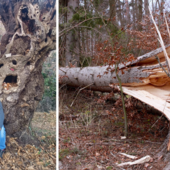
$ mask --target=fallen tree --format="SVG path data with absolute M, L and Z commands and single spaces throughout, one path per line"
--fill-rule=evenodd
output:
M 122 85 L 125 93 L 133 96 L 145 102 L 159 110 L 164 113 L 169 120 L 170 118 L 170 104 L 167 102 L 170 101 L 170 97 L 168 97 L 170 88 L 169 87 L 170 79 L 166 73 L 162 68 L 163 67 L 168 73 L 168 69 L 165 61 L 164 54 L 161 47 L 157 49 L 137 58 L 135 61 L 129 62 L 125 64 L 121 64 L 118 66 L 119 70 L 118 75 L 121 80 Z M 62 76 L 61 82 L 69 85 L 76 86 L 81 86 L 83 87 L 88 86 L 88 88 L 92 90 L 107 91 L 112 91 L 112 87 L 109 85 L 118 85 L 119 83 L 116 77 L 115 68 L 114 66 L 101 66 L 103 67 L 98 66 L 98 67 L 73 68 L 61 67 L 59 69 L 59 74 L 61 78 Z M 168 54 L 170 55 L 170 44 L 166 48 Z M 164 106 L 166 102 L 166 107 Z M 158 58 L 157 60 L 156 55 Z
M 5 115 L 5 120 L 4 124 L 7 132 L 7 135 L 20 137 L 20 139 L 28 143 L 29 136 L 27 132 L 28 127 L 33 115 L 36 108 L 43 95 L 44 83 L 43 78 L 41 73 L 42 67 L 43 62 L 50 52 L 56 48 L 56 17 L 55 0 L 38 1 L 40 0 L 11 0 L 0 0 L 0 12 L 1 20 L 5 28 L 6 32 L 3 36 L 1 40 L 0 49 L 0 99 L 2 102 Z
M 135 60 L 131 62 L 124 64 L 119 64 L 117 73 L 121 81 L 124 93 L 128 94 L 144 102 L 158 110 L 162 112 L 166 116 L 169 121 L 170 119 L 170 78 L 167 73 L 168 73 L 168 67 L 164 55 L 162 48 L 157 49 L 139 57 Z M 112 91 L 113 88 L 119 88 L 118 84 L 119 84 L 117 77 L 116 78 L 115 66 L 101 66 L 103 67 L 97 66 L 99 67 L 86 67 L 82 68 L 74 67 L 76 68 L 61 67 L 59 68 L 60 84 L 67 84 L 72 86 L 76 86 L 87 87 L 88 89 L 102 91 Z M 169 142 L 170 138 L 170 131 L 164 143 L 160 153 L 157 155 L 164 155 L 167 151 L 167 146 Z M 166 50 L 169 57 L 170 55 L 170 45 L 166 45 Z

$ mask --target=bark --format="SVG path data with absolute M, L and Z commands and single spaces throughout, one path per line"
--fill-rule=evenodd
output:
M 45 59 L 48 55 L 50 51 L 54 50 L 56 45 L 56 18 L 55 1 L 50 0 L 44 1 L 44 3 L 39 4 L 39 1 L 35 0 L 30 1 L 26 0 L 5 0 L 0 0 L 0 14 L 2 22 L 5 27 L 6 31 L 5 35 L 2 38 L 0 48 L 0 100 L 2 101 L 3 107 L 5 114 L 5 122 L 4 122 L 7 134 L 8 135 L 20 136 L 20 135 L 24 136 L 23 132 L 25 132 L 33 116 L 35 110 L 38 104 L 42 97 L 44 88 L 43 85 L 44 83 L 42 75 L 41 76 L 42 65 Z
M 116 0 L 109 0 L 109 8 L 110 6 L 109 14 L 110 16 L 108 17 L 112 20 L 116 15 Z
M 125 1 L 126 5 L 126 25 L 130 24 L 130 17 L 129 8 L 129 4 L 128 0 Z
M 121 79 L 122 83 L 122 85 L 127 86 L 132 86 L 132 87 L 136 86 L 140 86 L 144 85 L 151 84 L 155 86 L 162 86 L 169 82 L 169 78 L 160 66 L 160 65 L 155 57 L 157 55 L 163 66 L 167 69 L 163 52 L 162 53 L 162 48 L 157 49 L 137 58 L 137 59 L 131 62 L 129 62 L 125 64 L 119 64 L 119 70 L 118 75 Z M 108 68 L 109 66 L 100 66 L 96 67 L 72 68 L 63 67 L 59 69 L 59 72 L 60 76 L 64 76 L 62 80 L 62 82 L 70 85 L 79 86 L 86 86 L 90 84 L 93 84 L 90 88 L 95 90 L 95 88 L 102 88 L 109 87 L 109 84 L 118 84 L 118 81 L 116 77 L 116 73 L 114 71 L 115 66 L 110 66 L 109 71 Z M 170 45 L 168 45 L 167 48 L 167 52 L 170 53 Z
M 149 5 L 148 0 L 144 0 L 145 13 L 145 15 L 149 15 L 149 8 L 148 10 Z
M 142 29 L 142 27 L 140 23 L 142 20 L 142 16 L 143 12 L 142 14 L 143 5 L 143 1 L 141 0 L 137 0 L 139 1 L 138 10 L 138 22 L 139 22 L 138 26 L 138 30 L 141 31 Z
M 170 119 L 170 78 L 164 71 L 168 72 L 167 64 L 166 64 L 164 55 L 162 51 L 162 47 L 157 49 L 137 58 L 137 59 L 131 62 L 124 64 L 119 64 L 119 70 L 118 75 L 121 81 L 123 88 L 123 92 L 132 96 L 144 102 L 153 107 L 161 112 L 166 116 L 169 121 Z M 107 91 L 111 91 L 115 88 L 119 89 L 118 85 L 118 81 L 116 77 L 115 68 L 114 66 L 104 66 L 102 67 L 96 67 L 74 68 L 59 68 L 59 74 L 61 79 L 59 83 L 63 83 L 74 86 L 79 86 L 88 88 L 92 90 Z M 170 153 L 167 149 L 168 144 L 170 148 L 170 130 L 168 135 L 160 149 L 160 151 L 157 156 L 158 157 L 162 156 L 169 160 Z M 170 56 L 170 45 L 167 45 L 166 48 L 168 56 Z M 168 164 L 165 169 L 168 169 L 170 166 L 170 164 Z M 158 61 L 155 56 L 159 57 L 159 63 Z
M 77 65 L 79 65 L 79 50 L 78 45 L 79 47 L 78 40 L 78 36 L 77 31 L 73 30 L 69 31 L 71 32 L 68 32 L 66 40 L 66 50 L 65 54 L 66 62 L 66 66 L 69 65 L 69 62 L 73 64 L 75 64 L 77 61 Z M 68 5 L 67 20 L 68 24 L 70 22 L 75 12 L 76 8 L 78 8 L 79 4 L 79 0 L 68 0 Z

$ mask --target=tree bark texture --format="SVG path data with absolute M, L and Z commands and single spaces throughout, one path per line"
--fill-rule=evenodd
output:
M 66 66 L 69 65 L 69 62 L 73 64 L 75 64 L 77 61 L 77 66 L 79 63 L 79 50 L 78 45 L 79 47 L 78 39 L 78 35 L 77 31 L 73 30 L 69 31 L 66 37 L 66 50 L 65 55 L 66 63 L 65 61 Z M 80 7 L 79 6 L 79 0 L 68 0 L 68 5 L 67 3 L 68 8 L 67 17 L 67 22 L 69 22 L 72 18 L 75 12 L 76 8 Z
M 4 122 L 7 133 L 7 135 L 20 135 L 26 128 L 29 124 L 33 116 L 35 110 L 38 104 L 42 97 L 43 93 L 43 85 L 44 83 L 42 75 L 41 76 L 42 65 L 49 52 L 56 48 L 56 16 L 55 1 L 51 0 L 47 0 L 39 4 L 39 0 L 0 0 L 0 14 L 2 22 L 5 27 L 6 31 L 2 38 L 0 48 L 0 99 L 2 102 L 5 115 L 5 122 Z

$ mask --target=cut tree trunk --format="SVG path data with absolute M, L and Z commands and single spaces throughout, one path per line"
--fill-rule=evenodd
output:
M 5 115 L 5 120 L 4 122 L 7 134 L 7 135 L 20 136 L 20 138 L 26 136 L 26 130 L 33 116 L 35 110 L 40 100 L 42 99 L 44 86 L 43 88 L 44 81 L 41 72 L 43 63 L 50 51 L 54 50 L 56 47 L 56 17 L 55 0 L 37 1 L 39 0 L 5 0 L 0 0 L 0 12 L 1 20 L 7 32 L 3 36 L 1 40 L 0 51 L 0 99 L 2 102 Z M 39 2 L 43 2 L 40 5 Z
M 132 96 L 144 102 L 158 110 L 162 112 L 166 116 L 169 121 L 170 119 L 170 78 L 166 73 L 168 69 L 162 49 L 163 48 L 159 48 L 139 57 L 135 60 L 131 62 L 124 64 L 119 64 L 119 70 L 118 75 L 121 81 L 123 88 L 123 92 Z M 98 66 L 98 67 L 71 68 L 61 67 L 59 69 L 60 83 L 64 83 L 73 86 L 77 86 L 86 87 L 91 90 L 108 91 L 112 91 L 113 87 L 119 88 L 119 83 L 116 77 L 115 66 L 101 66 L 103 67 Z M 169 57 L 170 55 L 170 45 L 166 45 L 166 50 Z M 166 146 L 169 141 L 170 134 L 166 140 L 164 146 Z M 167 151 L 167 148 L 163 149 Z

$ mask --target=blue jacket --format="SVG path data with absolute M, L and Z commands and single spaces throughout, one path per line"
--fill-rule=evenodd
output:
M 1 101 L 0 102 L 0 128 L 2 128 L 4 120 L 4 116 L 3 107 Z

